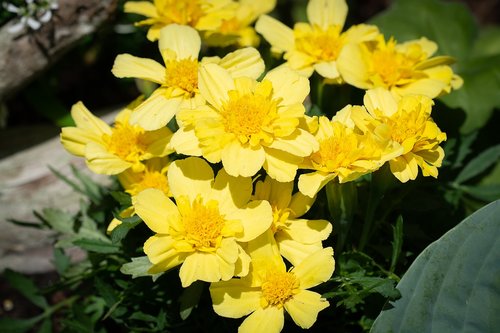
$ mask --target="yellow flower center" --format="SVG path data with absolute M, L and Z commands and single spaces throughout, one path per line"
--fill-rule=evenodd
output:
M 230 18 L 226 20 L 227 19 L 222 20 L 222 22 L 219 29 L 220 33 L 225 34 L 229 34 L 237 32 L 240 30 L 241 24 L 239 20 L 235 17 Z
M 183 90 L 190 96 L 193 97 L 198 90 L 198 61 L 189 59 L 183 59 L 178 61 L 174 60 L 167 63 L 166 80 L 166 86 L 173 87 L 177 87 Z
M 103 140 L 107 146 L 107 150 L 111 153 L 119 157 L 123 160 L 130 162 L 137 162 L 147 149 L 147 144 L 143 139 L 144 130 L 138 126 L 134 126 L 124 123 L 116 123 L 111 135 L 103 134 Z
M 271 226 L 271 229 L 273 233 L 274 233 L 287 227 L 289 223 L 287 222 L 289 216 L 291 212 L 291 210 L 287 208 L 283 209 L 280 209 L 273 205 L 272 207 L 273 215 L 273 222 Z
M 266 275 L 265 279 L 261 287 L 262 295 L 261 304 L 264 308 L 268 306 L 276 306 L 280 308 L 291 298 L 297 293 L 300 283 L 294 273 L 290 272 L 269 271 Z
M 145 170 L 140 181 L 132 185 L 131 189 L 127 191 L 130 195 L 135 195 L 144 190 L 150 188 L 154 188 L 160 190 L 167 195 L 169 195 L 169 188 L 166 175 L 158 171 L 150 171 L 146 169 Z
M 376 86 L 391 87 L 398 85 L 405 84 L 412 80 L 420 78 L 424 74 L 418 74 L 414 69 L 417 63 L 422 60 L 423 53 L 419 45 L 414 45 L 409 52 L 405 53 L 395 50 L 396 43 L 392 38 L 385 45 L 383 44 L 379 45 L 379 48 L 375 49 L 371 56 L 372 62 L 370 73 L 371 79 Z
M 197 24 L 200 18 L 204 16 L 204 13 L 201 7 L 200 1 L 194 0 L 165 0 L 163 1 L 155 1 L 159 15 L 162 21 L 167 24 L 173 23 L 177 23 L 181 25 L 189 25 L 193 27 Z M 159 5 L 163 2 L 163 6 Z
M 182 216 L 182 225 L 184 229 L 184 240 L 191 244 L 195 250 L 206 251 L 211 251 L 219 247 L 222 237 L 222 232 L 225 225 L 225 218 L 220 214 L 217 200 L 209 200 L 205 205 L 201 196 L 198 196 L 189 206 L 189 199 L 185 197 L 177 198 L 177 204 Z
M 341 33 L 342 27 L 337 25 L 329 26 L 326 30 L 322 30 L 318 25 L 314 25 L 309 29 L 305 30 L 301 29 L 300 30 L 294 29 L 295 41 L 296 49 L 312 57 L 317 61 L 332 61 L 336 60 L 341 49 L 344 43 L 344 37 Z
M 385 118 L 384 121 L 388 126 L 390 130 L 392 140 L 402 144 L 405 140 L 414 138 L 418 139 L 425 129 L 425 125 L 427 120 L 427 116 L 422 112 L 406 110 L 402 110 L 393 115 L 391 118 Z
M 278 102 L 269 96 L 253 93 L 241 95 L 236 91 L 229 91 L 229 100 L 225 102 L 220 113 L 224 127 L 226 132 L 234 134 L 238 138 L 241 143 L 246 143 L 250 141 L 251 145 L 256 146 L 262 139 L 269 144 L 272 140 L 272 129 L 271 124 L 277 113 L 277 106 Z
M 347 129 L 339 126 L 335 126 L 335 134 L 320 141 L 320 149 L 314 153 L 310 157 L 314 167 L 320 171 L 329 172 L 334 172 L 340 167 L 349 167 L 352 162 L 356 159 L 355 155 L 359 151 L 357 138 L 356 138 L 354 133 L 350 133 Z

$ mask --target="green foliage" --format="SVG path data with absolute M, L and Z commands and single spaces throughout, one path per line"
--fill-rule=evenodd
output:
M 500 310 L 500 254 L 498 250 L 500 242 L 500 201 L 496 201 L 476 212 L 432 244 L 422 252 L 407 271 L 398 285 L 402 298 L 389 304 L 374 323 L 371 333 L 402 332 L 492 332 L 500 326 L 500 320 L 497 314 Z

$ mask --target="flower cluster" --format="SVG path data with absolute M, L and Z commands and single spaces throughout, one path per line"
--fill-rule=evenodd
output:
M 438 47 L 425 38 L 400 44 L 383 36 L 376 26 L 361 24 L 343 30 L 348 8 L 344 0 L 311 0 L 307 7 L 308 23 L 297 23 L 292 29 L 267 14 L 276 4 L 272 1 L 197 0 L 187 1 L 154 0 L 125 3 L 125 11 L 146 16 L 138 25 L 149 25 L 148 40 L 157 41 L 163 63 L 127 54 L 118 55 L 112 69 L 114 76 L 140 79 L 157 83 L 157 88 L 150 96 L 134 101 L 116 117 L 114 126 L 110 126 L 91 114 L 80 101 L 71 111 L 77 126 L 62 128 L 61 141 L 70 153 L 85 158 L 89 168 L 97 173 L 117 176 L 123 188 L 132 198 L 132 205 L 110 223 L 109 232 L 121 223 L 120 218 L 138 215 L 152 232 L 142 247 L 149 263 L 146 274 L 157 275 L 177 268 L 182 286 L 187 288 L 195 281 L 209 282 L 214 311 L 223 317 L 238 318 L 249 315 L 240 326 L 240 332 L 278 332 L 283 328 L 285 310 L 299 327 L 308 328 L 314 324 L 319 312 L 330 305 L 318 292 L 307 290 L 331 279 L 335 266 L 332 247 L 324 247 L 332 231 L 330 221 L 306 217 L 321 189 L 329 182 L 349 183 L 376 171 L 387 162 L 393 175 L 402 183 L 416 179 L 420 169 L 423 176 L 436 177 L 445 153 L 440 145 L 446 138 L 431 117 L 432 99 L 459 87 L 462 80 L 450 69 L 451 57 L 431 57 Z M 347 105 L 340 111 L 312 117 L 307 114 L 305 104 L 310 92 L 310 78 L 314 71 L 328 84 L 347 84 L 366 90 L 363 105 Z M 264 37 L 278 56 L 283 53 L 284 64 L 266 71 L 265 63 L 256 47 L 258 38 L 255 30 Z M 199 57 L 203 46 L 224 46 L 230 44 L 243 46 L 221 57 Z

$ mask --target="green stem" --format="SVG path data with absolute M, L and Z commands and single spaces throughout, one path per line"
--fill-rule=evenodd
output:
M 374 221 L 375 212 L 379 203 L 380 199 L 379 193 L 374 193 L 376 192 L 374 188 L 373 184 L 370 184 L 370 189 L 368 202 L 365 216 L 361 236 L 359 246 L 359 251 L 363 251 L 369 239 L 370 234 L 371 234 Z

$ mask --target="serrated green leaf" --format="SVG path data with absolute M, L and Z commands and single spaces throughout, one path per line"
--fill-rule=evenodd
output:
M 123 274 L 132 275 L 132 278 L 147 276 L 151 276 L 154 282 L 160 275 L 161 277 L 162 273 L 156 274 L 152 274 L 148 273 L 148 271 L 152 265 L 147 256 L 138 257 L 132 258 L 132 261 L 123 265 L 120 270 Z
M 108 242 L 102 240 L 96 239 L 80 238 L 72 242 L 73 244 L 85 250 L 92 252 L 107 254 L 114 253 L 118 253 L 120 250 L 119 246 L 115 245 L 108 241 Z
M 495 332 L 500 326 L 500 264 L 500 210 L 500 201 L 495 201 L 474 213 L 429 246 L 418 256 L 403 277 L 397 287 L 402 294 L 402 298 L 389 304 L 376 320 L 370 333 L 405 332 L 465 332 L 472 333 Z
M 47 309 L 49 305 L 48 304 L 45 298 L 41 295 L 39 290 L 32 280 L 25 276 L 9 269 L 8 269 L 3 273 L 5 278 L 11 287 L 15 289 L 23 295 L 27 299 L 35 305 L 43 309 Z
M 494 164 L 497 163 L 500 157 L 500 144 L 495 146 L 491 147 L 481 153 L 467 164 L 458 175 L 454 182 L 460 184 L 467 181 L 480 174 Z

